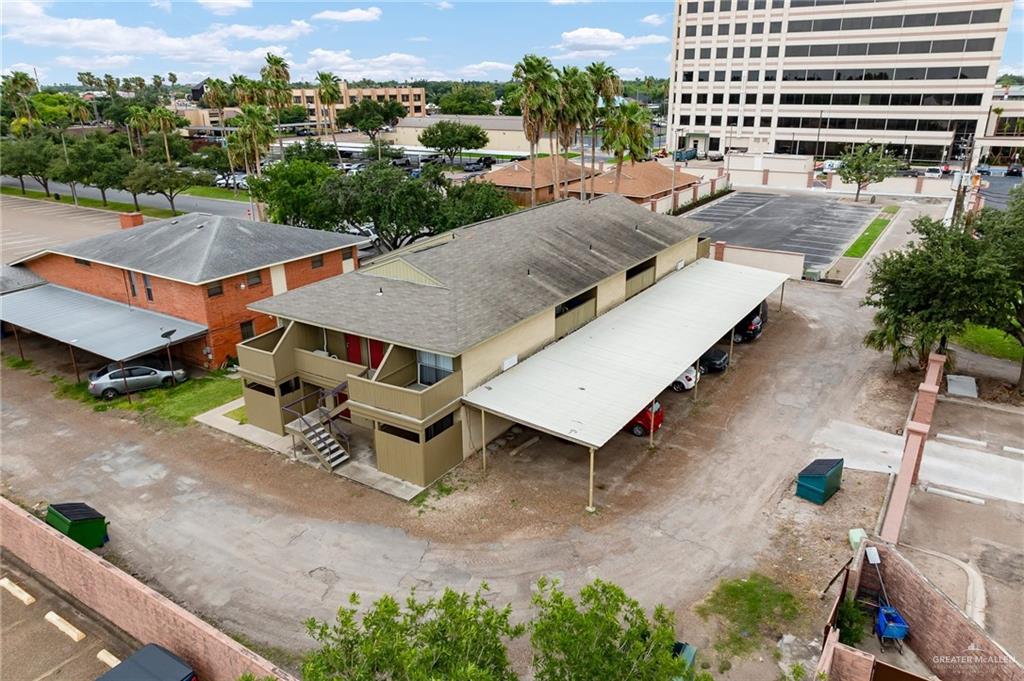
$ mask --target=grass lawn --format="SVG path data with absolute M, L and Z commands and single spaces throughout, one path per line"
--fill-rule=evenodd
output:
M 970 350 L 987 355 L 1019 362 L 1024 358 L 1024 347 L 1014 339 L 1003 331 L 987 327 L 969 325 L 962 335 L 954 339 L 956 343 Z
M 741 656 L 755 651 L 772 636 L 777 637 L 777 632 L 787 623 L 794 621 L 800 613 L 800 606 L 795 596 L 784 590 L 766 576 L 754 573 L 745 579 L 722 581 L 704 602 L 697 607 L 697 614 L 705 619 L 713 615 L 720 619 L 720 625 L 714 648 L 726 656 Z
M 247 418 L 245 404 L 235 409 L 224 413 L 225 416 L 236 421 L 240 424 L 247 424 Z
M 890 205 L 883 208 L 881 212 L 892 215 L 896 214 L 899 210 L 899 206 L 895 205 Z
M 248 192 L 244 191 L 236 191 L 231 189 L 212 186 L 194 186 L 184 191 L 183 194 L 201 197 L 244 202 L 248 202 Z
M 78 204 L 83 207 L 120 212 L 135 212 L 134 204 L 109 201 L 105 207 L 99 199 L 80 197 Z M 28 190 L 23 194 L 18 187 L 2 186 L 0 192 L 5 195 L 20 196 L 20 197 L 55 202 L 53 198 L 47 198 L 43 191 Z M 156 208 L 142 206 L 140 211 L 143 215 L 156 218 L 167 218 L 175 215 L 170 209 Z M 67 205 L 74 205 L 73 198 L 68 194 L 61 194 L 61 203 Z
M 58 398 L 78 400 L 93 405 L 94 411 L 106 411 L 112 409 L 126 409 L 153 415 L 163 420 L 182 425 L 188 424 L 194 416 L 242 396 L 242 381 L 224 375 L 212 374 L 201 378 L 191 379 L 172 388 L 156 388 L 132 394 L 131 404 L 124 396 L 110 401 L 103 401 L 90 395 L 84 382 L 76 384 L 57 376 L 50 378 L 54 385 L 54 393 Z
M 879 216 L 874 219 L 863 232 L 850 246 L 844 253 L 844 257 L 857 258 L 862 258 L 870 249 L 873 244 L 878 238 L 893 218 L 886 216 Z M 898 211 L 898 207 L 893 206 L 889 206 L 883 212 L 891 214 L 895 211 L 889 211 L 888 208 L 894 208 Z

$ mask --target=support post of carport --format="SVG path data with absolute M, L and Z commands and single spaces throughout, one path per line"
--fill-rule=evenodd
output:
M 121 373 L 125 391 L 126 396 L 129 404 L 131 403 L 131 397 L 129 389 L 125 367 L 123 360 L 118 362 Z
M 76 384 L 81 382 L 79 369 L 73 346 L 68 343 L 68 347 L 72 362 L 72 363 L 76 378 Z
M 483 471 L 486 472 L 487 466 L 487 448 L 485 424 L 485 418 L 486 412 L 481 408 L 480 412 L 481 414 L 481 450 Z
M 653 435 L 655 428 L 655 400 L 651 401 L 650 417 L 649 440 L 649 448 L 653 449 L 654 445 Z
M 596 511 L 593 498 L 594 488 L 594 475 L 595 453 L 594 447 L 589 447 L 589 481 L 588 504 L 585 511 L 592 513 Z
M 784 299 L 785 287 L 786 282 L 784 280 L 781 287 L 780 297 L 780 301 L 778 311 L 782 312 L 783 308 L 783 303 Z
M 18 332 L 18 327 L 13 324 L 11 326 L 13 330 L 15 337 L 17 345 L 20 358 L 23 362 L 25 359 L 19 333 Z
M 735 329 L 730 329 L 730 339 L 729 354 L 728 361 L 726 367 L 726 372 L 731 367 L 733 360 L 733 354 L 735 333 Z

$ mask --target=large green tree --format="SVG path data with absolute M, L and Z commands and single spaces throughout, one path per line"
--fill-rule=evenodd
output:
M 308 139 L 301 143 L 289 145 L 285 150 L 285 160 L 289 161 L 301 159 L 318 163 L 327 164 L 334 162 L 336 154 L 333 148 L 325 144 L 318 139 Z
M 597 174 L 596 153 L 598 132 L 604 125 L 608 114 L 615 105 L 617 98 L 622 94 L 623 88 L 622 82 L 614 68 L 602 62 L 594 62 L 587 67 L 586 71 L 591 84 L 593 96 L 592 104 L 594 115 L 591 121 L 590 137 L 591 141 L 591 194 L 593 194 Z
M 505 191 L 488 182 L 468 182 L 446 187 L 445 196 L 436 225 L 438 231 L 444 231 L 514 212 L 518 208 Z
M 855 202 L 859 200 L 860 193 L 871 184 L 879 182 L 895 174 L 898 168 L 897 160 L 885 153 L 885 145 L 869 141 L 865 144 L 856 145 L 849 151 L 840 157 L 841 165 L 837 172 L 843 182 L 856 184 Z
M 16 164 L 15 169 L 21 171 L 17 176 L 26 175 L 35 180 L 43 189 L 46 196 L 50 196 L 49 182 L 52 177 L 51 170 L 59 152 L 58 148 L 46 135 L 37 135 L 27 138 L 14 140 L 4 147 L 13 151 Z M 3 158 L 4 174 L 12 174 L 7 167 L 7 159 Z
M 249 187 L 253 197 L 267 204 L 270 221 L 306 228 L 322 228 L 334 226 L 338 221 L 336 203 L 325 200 L 324 185 L 329 178 L 338 175 L 336 171 L 326 164 L 303 159 L 296 159 L 272 165 L 259 178 L 250 178 Z
M 524 134 L 530 146 L 531 174 L 531 206 L 536 206 L 536 179 L 537 145 L 547 127 L 548 113 L 547 105 L 550 100 L 552 91 L 558 87 L 554 68 L 549 58 L 527 53 L 513 68 L 513 79 L 518 89 L 520 109 L 522 113 L 522 125 Z
M 578 601 L 560 590 L 558 583 L 541 578 L 533 601 L 537 614 L 530 624 L 534 677 L 538 681 L 571 681 L 597 679 L 629 679 L 633 681 L 664 681 L 683 677 L 687 664 L 680 658 L 673 655 L 673 646 L 676 640 L 673 614 L 662 606 L 658 606 L 650 619 L 638 602 L 628 597 L 620 587 L 598 579 L 581 589 Z
M 442 120 L 427 127 L 419 133 L 418 140 L 425 146 L 436 150 L 448 157 L 449 163 L 453 163 L 455 156 L 460 154 L 464 149 L 476 149 L 485 147 L 489 141 L 487 133 L 479 126 L 461 123 L 448 120 Z
M 505 641 L 522 635 L 525 627 L 510 623 L 511 607 L 495 608 L 486 599 L 487 589 L 485 585 L 474 594 L 458 593 L 447 587 L 439 597 L 419 601 L 412 595 L 402 604 L 390 596 L 384 596 L 360 616 L 357 609 L 360 601 L 353 594 L 349 607 L 341 607 L 333 624 L 310 619 L 307 623 L 309 634 L 321 646 L 307 657 L 302 670 L 304 681 L 400 681 L 515 681 L 516 677 L 508 658 Z
M 482 85 L 456 84 L 451 91 L 440 97 L 439 103 L 442 113 L 446 114 L 467 115 L 493 115 L 495 94 L 494 89 L 490 87 Z
M 126 179 L 127 183 L 141 192 L 159 194 L 168 200 L 172 212 L 176 212 L 175 199 L 178 195 L 187 189 L 198 184 L 208 184 L 209 177 L 201 173 L 195 173 L 178 169 L 173 164 L 141 162 L 136 164 Z
M 369 137 L 371 142 L 376 140 L 377 136 L 385 126 L 392 126 L 400 119 L 407 115 L 407 110 L 400 102 L 389 100 L 380 102 L 367 98 L 363 98 L 355 104 L 343 109 L 337 118 L 338 121 L 354 127 Z

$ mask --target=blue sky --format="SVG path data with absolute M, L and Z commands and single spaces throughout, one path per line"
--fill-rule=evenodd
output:
M 261 2 L 257 0 L 139 0 L 135 2 L 34 2 L 6 0 L 2 4 L 2 70 L 37 70 L 43 83 L 75 82 L 75 73 L 84 70 L 121 76 L 176 72 L 181 82 L 193 82 L 209 75 L 225 77 L 237 71 L 255 76 L 267 50 L 287 56 L 295 79 L 311 79 L 317 70 L 329 70 L 344 78 L 398 79 L 433 78 L 505 80 L 509 77 L 512 65 L 526 52 L 548 55 L 557 65 L 586 64 L 599 58 L 616 67 L 625 78 L 649 75 L 668 76 L 672 2 L 588 2 L 584 0 L 549 0 L 545 2 L 503 2 L 439 0 L 428 2 Z M 1003 67 L 1024 73 L 1024 0 L 1017 0 Z

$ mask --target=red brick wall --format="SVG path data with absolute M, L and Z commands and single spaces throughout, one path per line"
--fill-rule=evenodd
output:
M 304 258 L 284 264 L 287 289 L 291 290 L 330 277 L 338 275 L 343 273 L 343 259 L 347 257 L 352 259 L 354 263 L 359 262 L 355 246 L 323 254 L 323 267 L 313 269 L 311 263 L 312 258 Z
M 899 611 L 910 627 L 908 643 L 912 650 L 931 670 L 945 681 L 976 681 L 983 678 L 987 681 L 1024 681 L 1024 669 L 982 629 L 970 619 L 898 552 L 881 543 L 872 543 L 878 550 L 882 560 L 879 566 L 890 601 Z M 875 569 L 865 562 L 860 577 L 860 587 L 876 592 L 881 591 Z M 982 662 L 973 658 L 986 658 Z
M 237 357 L 236 344 L 242 341 L 241 324 L 252 319 L 254 323 L 254 331 L 256 335 L 273 329 L 277 325 L 269 316 L 247 309 L 248 305 L 272 295 L 269 267 L 260 270 L 261 280 L 259 284 L 251 285 L 247 284 L 247 274 L 239 275 L 221 281 L 223 293 L 210 298 L 207 293 L 207 286 L 195 287 L 201 292 L 209 333 L 209 343 L 213 353 L 211 365 L 219 367 L 229 355 Z
M 2 545 L 31 568 L 138 641 L 162 645 L 188 662 L 203 681 L 234 681 L 247 671 L 259 678 L 269 675 L 283 681 L 296 681 L 293 677 L 155 591 L 66 537 L 6 499 L 0 499 L 0 524 L 3 528 Z

